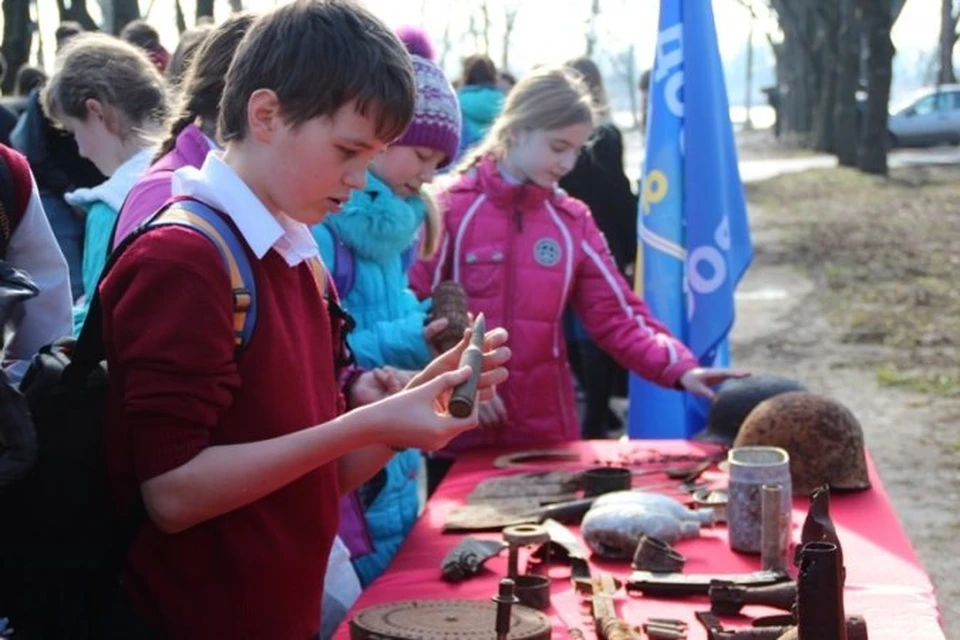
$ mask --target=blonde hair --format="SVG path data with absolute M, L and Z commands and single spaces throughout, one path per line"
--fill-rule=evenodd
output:
M 554 130 L 582 123 L 594 124 L 595 109 L 590 90 L 579 73 L 564 67 L 540 68 L 528 75 L 515 86 L 508 96 L 503 109 L 485 139 L 476 147 L 467 153 L 457 170 L 462 173 L 469 170 L 488 154 L 501 159 L 518 133 L 539 129 Z
M 421 237 L 419 256 L 424 259 L 429 259 L 434 255 L 439 247 L 439 240 L 442 229 L 442 212 L 433 196 L 422 188 L 418 195 L 422 200 L 425 206 L 426 212 L 424 223 L 424 232 Z
M 92 33 L 75 36 L 58 53 L 58 67 L 43 89 L 41 95 L 42 106 L 48 117 L 58 121 L 68 116 L 86 122 L 88 115 L 86 100 L 93 99 L 118 111 L 119 120 L 112 129 L 122 139 L 133 133 L 142 135 L 151 129 L 161 128 L 168 114 L 167 90 L 162 76 L 143 51 L 128 43 L 111 36 Z

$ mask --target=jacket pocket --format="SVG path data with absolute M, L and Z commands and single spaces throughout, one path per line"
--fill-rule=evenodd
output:
M 505 276 L 503 272 L 505 253 L 503 249 L 492 247 L 484 247 L 470 250 L 464 257 L 461 267 L 461 283 L 469 297 L 482 297 L 489 298 L 500 294 L 503 280 Z

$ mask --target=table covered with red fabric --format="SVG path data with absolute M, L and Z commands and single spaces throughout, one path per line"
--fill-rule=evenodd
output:
M 576 470 L 609 463 L 644 459 L 657 454 L 684 454 L 714 451 L 707 446 L 684 441 L 591 441 L 568 444 L 558 448 L 578 452 L 579 462 L 529 465 L 506 470 L 494 469 L 493 460 L 504 451 L 479 451 L 462 455 L 428 503 L 425 512 L 387 571 L 365 591 L 350 613 L 374 605 L 400 600 L 450 598 L 487 600 L 496 592 L 499 579 L 506 575 L 506 552 L 488 561 L 479 575 L 453 585 L 441 580 L 440 568 L 443 557 L 467 535 L 498 540 L 497 533 L 446 534 L 441 531 L 448 512 L 461 504 L 479 482 L 494 475 L 553 469 Z M 831 512 L 843 549 L 846 570 L 845 613 L 866 617 L 870 640 L 944 640 L 932 583 L 916 557 L 871 462 L 870 467 L 872 490 L 831 496 Z M 677 542 L 677 549 L 687 557 L 684 573 L 744 573 L 759 570 L 759 557 L 734 553 L 728 547 L 726 527 L 704 528 L 701 538 Z M 650 617 L 681 619 L 689 623 L 689 639 L 707 638 L 705 630 L 695 621 L 694 612 L 709 609 L 708 598 L 661 599 L 644 596 L 627 596 L 621 588 L 616 603 L 619 614 L 631 624 L 640 624 Z M 568 638 L 570 628 L 580 628 L 588 638 L 594 636 L 590 620 L 562 567 L 552 567 L 551 617 L 554 638 Z M 630 573 L 629 563 L 591 558 L 591 572 L 607 571 L 625 579 Z M 725 627 L 748 627 L 750 617 L 779 613 L 771 608 L 746 606 L 743 619 L 724 619 Z M 798 542 L 809 500 L 796 498 L 793 513 L 793 542 Z M 664 483 L 664 475 L 634 478 L 634 488 Z M 349 616 L 334 637 L 343 640 L 349 638 Z M 718 486 L 725 486 L 725 476 L 719 472 L 704 476 Z M 521 553 L 521 573 L 526 556 Z

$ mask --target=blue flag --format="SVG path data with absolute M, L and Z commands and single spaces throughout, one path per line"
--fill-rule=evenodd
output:
M 690 348 L 703 367 L 729 365 L 727 337 L 735 319 L 734 292 L 752 257 L 752 247 L 712 9 L 710 0 L 661 0 L 656 58 L 650 78 L 647 141 L 642 191 L 638 213 L 639 250 L 636 286 L 654 315 Z M 664 389 L 632 375 L 630 389 L 629 436 L 636 438 L 688 438 L 704 426 L 709 404 L 688 394 Z

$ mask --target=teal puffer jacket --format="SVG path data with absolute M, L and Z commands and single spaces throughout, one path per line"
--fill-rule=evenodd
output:
M 352 192 L 341 213 L 332 215 L 312 230 L 324 261 L 331 273 L 336 271 L 335 237 L 345 243 L 353 256 L 353 285 L 342 297 L 342 304 L 356 322 L 356 327 L 347 337 L 359 365 L 369 368 L 387 365 L 408 369 L 421 369 L 431 360 L 431 353 L 423 335 L 424 323 L 431 301 L 419 302 L 410 289 L 401 256 L 415 242 L 426 215 L 425 204 L 418 198 L 401 198 L 373 174 L 368 171 L 366 188 Z M 385 570 L 417 519 L 420 508 L 417 479 L 422 472 L 422 453 L 418 450 L 409 450 L 396 454 L 386 465 L 384 482 L 365 513 L 374 552 L 354 559 L 354 566 L 364 588 Z

